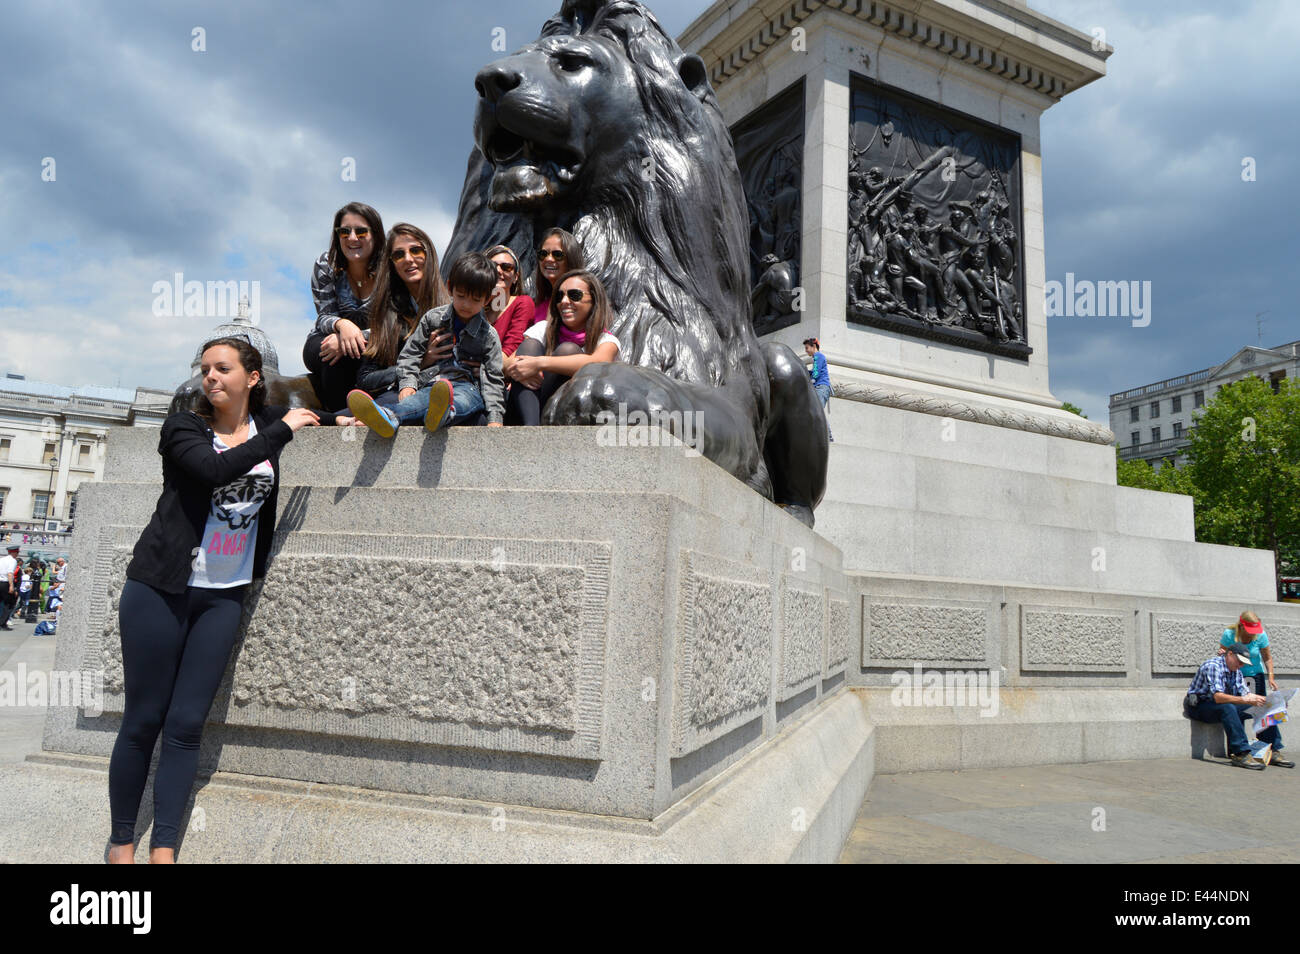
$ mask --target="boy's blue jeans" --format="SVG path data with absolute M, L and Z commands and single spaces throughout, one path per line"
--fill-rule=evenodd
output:
M 451 381 L 453 390 L 453 402 L 438 427 L 448 426 L 485 410 L 485 405 L 478 387 L 462 380 Z M 415 394 L 384 409 L 395 415 L 399 424 L 423 424 L 428 409 L 431 389 L 432 384 L 418 389 Z

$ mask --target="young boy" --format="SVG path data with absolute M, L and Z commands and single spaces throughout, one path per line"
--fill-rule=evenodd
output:
M 482 253 L 466 253 L 456 260 L 447 279 L 453 302 L 426 312 L 397 358 L 399 401 L 390 409 L 377 405 L 367 392 L 355 389 L 347 396 L 350 413 L 382 437 L 393 438 L 399 424 L 412 424 L 422 420 L 430 433 L 486 410 L 489 428 L 503 426 L 505 398 L 501 342 L 482 312 L 499 278 L 495 264 Z M 455 348 L 450 356 L 421 369 L 421 363 L 433 333 L 451 331 Z M 461 362 L 478 363 L 478 372 L 469 371 Z
M 823 405 L 824 412 L 828 411 L 828 403 L 832 392 L 826 359 L 820 351 L 819 339 L 814 338 L 804 339 L 805 353 L 813 358 L 813 365 L 809 372 L 815 389 Z M 827 416 L 828 434 L 828 439 L 833 442 L 829 424 L 829 420 Z

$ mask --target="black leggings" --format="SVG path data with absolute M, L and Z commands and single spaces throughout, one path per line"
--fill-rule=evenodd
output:
M 507 398 L 506 423 L 512 425 L 539 426 L 542 412 L 552 396 L 570 377 L 544 371 L 542 382 L 538 389 L 534 390 L 516 382 L 511 382 Z M 540 356 L 544 354 L 544 346 L 534 339 L 525 339 L 516 352 L 520 356 Z M 559 356 L 581 354 L 582 350 L 575 343 L 563 342 L 557 346 L 553 354 Z
M 190 587 L 181 595 L 166 594 L 138 581 L 128 579 L 122 592 L 119 611 L 125 685 L 125 711 L 108 770 L 113 845 L 131 844 L 154 745 L 161 728 L 163 737 L 154 785 L 154 820 L 151 847 L 176 848 L 180 823 L 195 780 L 202 729 L 230 657 L 238 631 L 246 585 L 223 590 Z
M 362 363 L 361 359 L 342 356 L 332 365 L 325 362 L 320 353 L 321 344 L 328 335 L 314 330 L 305 342 L 302 356 L 311 381 L 323 408 L 328 411 L 339 411 L 347 406 L 347 394 L 356 387 L 357 377 Z

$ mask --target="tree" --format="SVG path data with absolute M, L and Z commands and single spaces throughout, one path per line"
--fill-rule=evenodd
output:
M 1180 470 L 1167 462 L 1158 472 L 1148 460 L 1138 459 L 1125 461 L 1119 455 L 1119 448 L 1116 448 L 1117 458 L 1117 485 L 1142 489 L 1183 494 L 1195 497 L 1195 488 L 1186 469 Z
M 1083 413 L 1082 409 L 1075 405 L 1069 402 L 1063 402 L 1061 409 L 1075 414 L 1087 420 L 1087 415 Z
M 1194 487 L 1197 539 L 1204 542 L 1268 549 L 1274 553 L 1275 573 L 1280 576 L 1283 568 L 1300 563 L 1300 385 L 1291 380 L 1283 380 L 1276 395 L 1260 378 L 1250 376 L 1238 382 L 1223 386 L 1203 410 L 1191 432 L 1186 475 Z

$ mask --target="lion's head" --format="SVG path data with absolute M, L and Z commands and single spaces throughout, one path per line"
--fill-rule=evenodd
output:
M 643 4 L 629 0 L 568 0 L 534 43 L 484 68 L 475 79 L 480 98 L 475 127 L 476 142 L 489 167 L 477 178 L 472 162 L 453 247 L 486 238 L 482 216 L 495 234 L 520 240 L 554 224 L 569 228 L 582 241 L 587 264 L 604 280 L 619 318 L 614 330 L 624 345 L 623 359 L 683 380 L 736 387 L 751 393 L 761 407 L 764 371 L 750 323 L 748 288 L 748 219 L 731 141 L 701 59 L 683 52 Z

